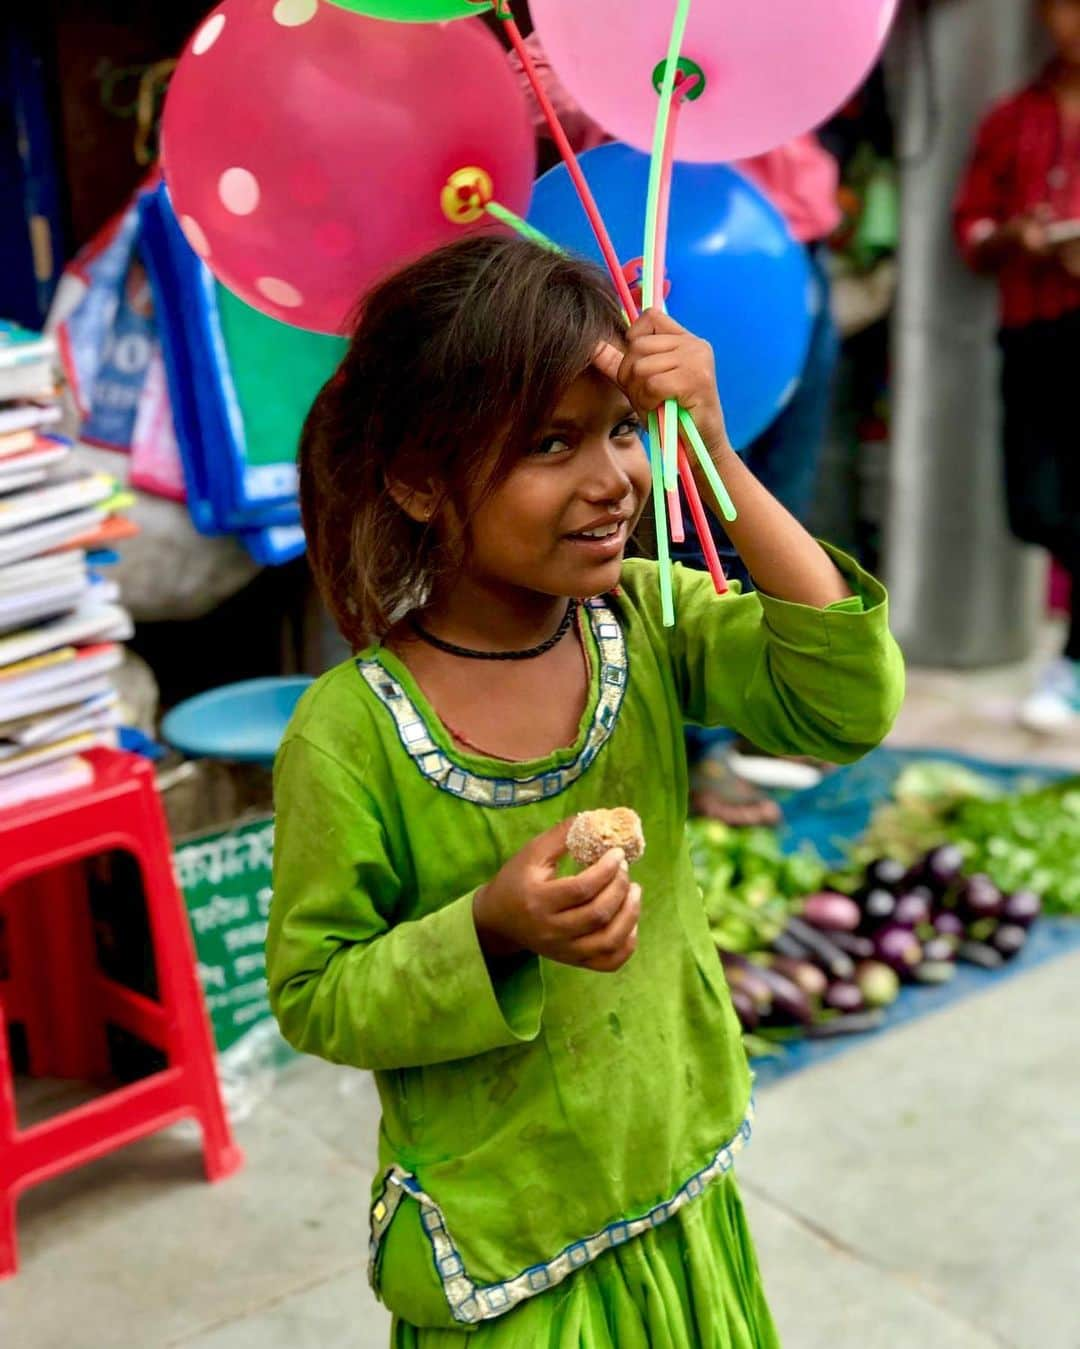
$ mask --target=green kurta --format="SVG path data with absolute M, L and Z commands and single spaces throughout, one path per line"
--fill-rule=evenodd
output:
M 834 553 L 856 596 L 822 611 L 759 595 L 717 597 L 706 575 L 675 568 L 678 627 L 662 628 L 654 563 L 627 562 L 619 595 L 589 602 L 585 629 L 592 670 L 591 694 L 575 744 L 540 761 L 519 765 L 468 754 L 456 746 L 402 664 L 387 650 L 372 648 L 318 680 L 296 711 L 277 761 L 274 895 L 268 939 L 269 993 L 283 1032 L 296 1048 L 375 1072 L 383 1110 L 372 1217 L 374 1282 L 391 1309 L 416 1326 L 467 1327 L 501 1316 L 642 1233 L 652 1235 L 726 1173 L 749 1133 L 750 1081 L 738 1026 L 711 940 L 684 837 L 688 791 L 683 722 L 730 726 L 766 749 L 850 762 L 878 743 L 889 728 L 902 698 L 903 672 L 880 584 Z M 616 974 L 600 974 L 530 957 L 494 977 L 480 951 L 472 919 L 472 895 L 527 841 L 580 810 L 629 805 L 641 815 L 648 850 L 633 872 L 643 891 L 638 951 Z

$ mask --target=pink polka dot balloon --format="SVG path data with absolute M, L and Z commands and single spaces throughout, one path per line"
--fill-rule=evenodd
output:
M 394 266 L 472 230 L 494 226 L 481 207 L 489 197 L 521 215 L 526 212 L 534 173 L 534 140 L 524 99 L 498 43 L 478 20 L 444 25 L 397 24 L 360 17 L 324 0 L 225 0 L 202 24 L 185 49 L 171 83 L 163 121 L 163 168 L 174 207 L 186 238 L 222 283 L 258 310 L 294 326 L 329 333 L 345 331 L 364 291 Z

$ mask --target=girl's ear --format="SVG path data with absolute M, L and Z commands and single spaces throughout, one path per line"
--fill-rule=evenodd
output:
M 387 488 L 392 498 L 407 515 L 417 523 L 426 524 L 432 520 L 442 493 L 437 484 L 429 479 L 423 487 L 410 486 L 400 479 L 387 477 Z

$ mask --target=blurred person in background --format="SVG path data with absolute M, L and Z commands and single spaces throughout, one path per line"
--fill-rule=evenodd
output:
M 1036 0 L 1057 53 L 1036 82 L 993 107 L 980 126 L 970 163 L 956 200 L 954 216 L 957 239 L 967 261 L 977 272 L 997 276 L 1000 298 L 1005 481 L 1010 527 L 1019 540 L 1047 548 L 1072 579 L 1073 607 L 1063 656 L 1044 670 L 1018 714 L 1028 728 L 1052 733 L 1080 724 L 1080 462 L 1080 419 L 1072 383 L 1080 372 L 1080 0 Z
M 803 524 L 810 512 L 830 408 L 840 343 L 831 312 L 830 283 L 824 260 L 824 242 L 840 224 L 837 162 L 810 133 L 772 151 L 733 165 L 765 193 L 784 216 L 793 235 L 808 247 L 812 276 L 813 331 L 799 384 L 777 419 L 742 455 L 756 477 Z M 738 826 L 773 825 L 781 819 L 777 804 L 732 765 L 751 768 L 757 756 L 753 746 L 737 741 L 727 731 L 687 727 L 687 744 L 691 768 L 691 812 Z M 526 40 L 527 49 L 575 152 L 580 154 L 612 139 L 573 101 L 550 64 L 535 33 Z M 766 774 L 780 785 L 809 786 L 821 775 L 813 766 L 781 764 Z M 751 589 L 752 582 L 716 520 L 713 528 L 727 575 Z M 673 546 L 673 558 L 691 567 L 705 570 L 705 562 L 692 520 L 686 517 L 686 544 Z M 547 137 L 547 123 L 515 52 L 509 58 L 521 80 L 539 136 Z

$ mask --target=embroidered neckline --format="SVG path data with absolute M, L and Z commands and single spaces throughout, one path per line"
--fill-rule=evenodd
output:
M 576 752 L 568 761 L 529 772 L 541 760 L 519 765 L 502 763 L 503 773 L 485 773 L 460 760 L 470 757 L 452 747 L 448 749 L 436 739 L 412 697 L 377 656 L 357 657 L 356 668 L 393 720 L 401 743 L 420 772 L 437 788 L 472 803 L 497 808 L 526 805 L 558 795 L 583 775 L 611 736 L 619 714 L 628 677 L 628 656 L 623 631 L 614 612 L 603 597 L 587 600 L 586 607 L 598 653 L 598 691 L 593 719 Z M 515 776 L 514 768 L 526 770 Z M 447 734 L 446 744 L 453 745 Z
M 752 1097 L 737 1132 L 717 1149 L 707 1164 L 684 1182 L 670 1199 L 663 1201 L 638 1218 L 615 1221 L 591 1236 L 573 1242 L 550 1261 L 538 1264 L 503 1282 L 479 1285 L 469 1275 L 438 1203 L 425 1192 L 416 1176 L 395 1165 L 384 1172 L 382 1188 L 370 1211 L 369 1279 L 374 1283 L 380 1245 L 401 1202 L 407 1198 L 418 1202 L 423 1230 L 430 1242 L 436 1269 L 454 1321 L 465 1324 L 475 1324 L 502 1316 L 531 1297 L 555 1287 L 580 1268 L 595 1261 L 603 1253 L 662 1225 L 702 1194 L 707 1187 L 730 1171 L 736 1156 L 750 1141 L 756 1105 Z

